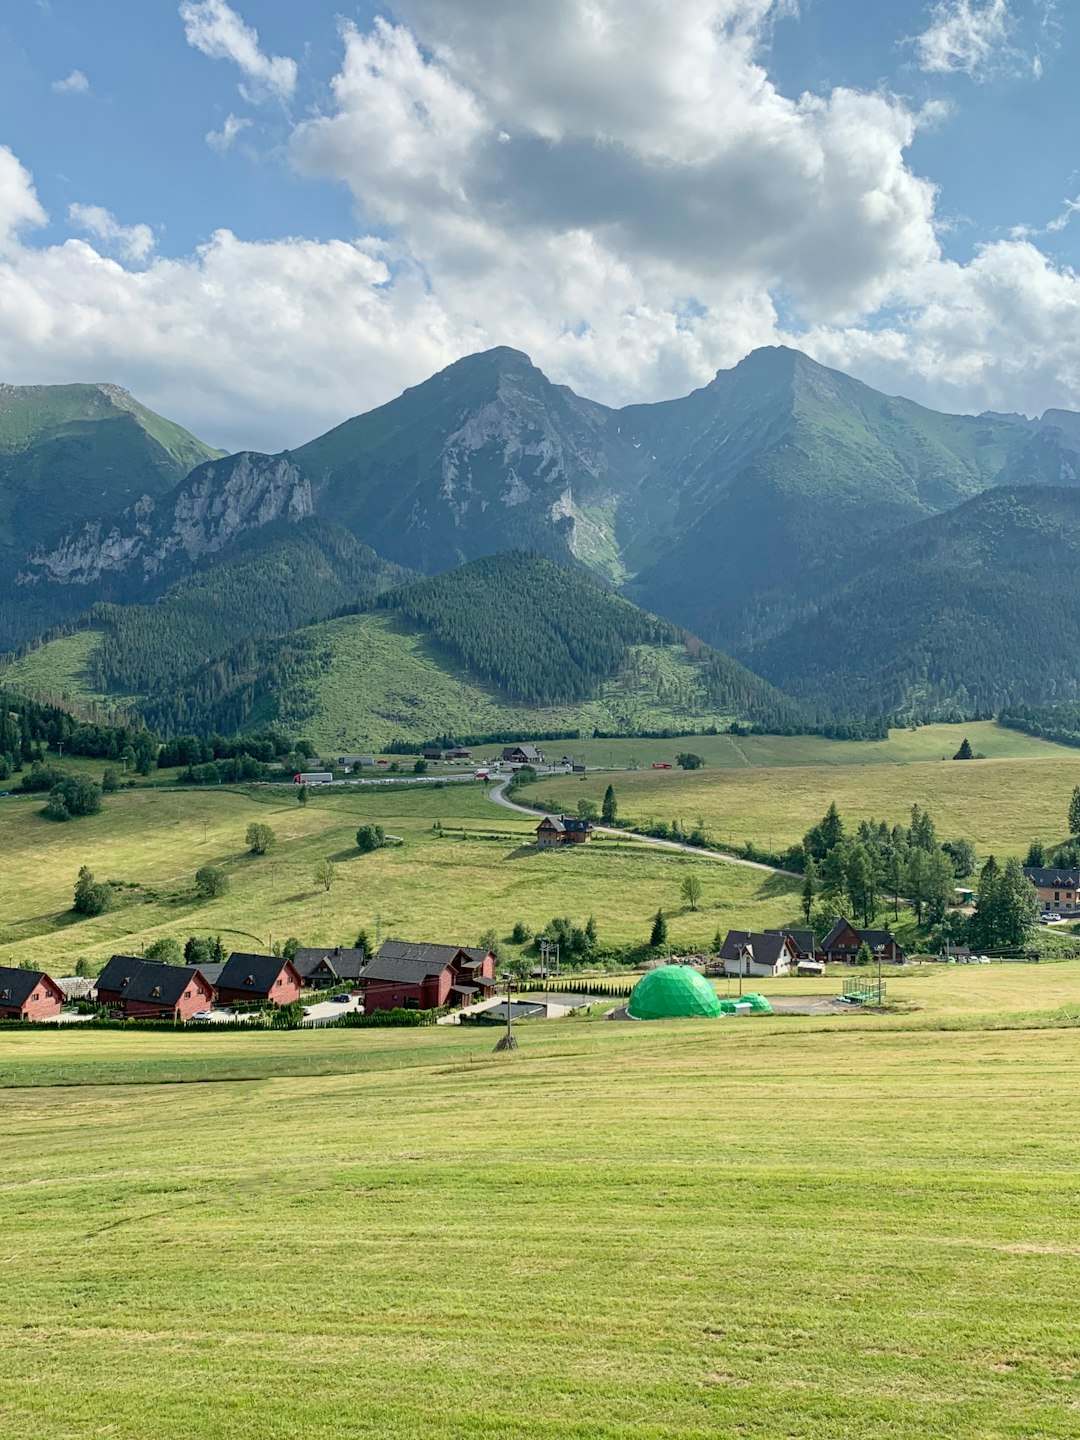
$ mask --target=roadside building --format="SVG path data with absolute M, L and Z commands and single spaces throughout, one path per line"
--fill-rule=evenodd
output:
M 59 1016 L 64 997 L 61 986 L 45 972 L 9 967 L 0 967 L 0 1020 L 43 1021 L 54 1019 Z
M 816 953 L 816 940 L 812 930 L 776 929 L 766 929 L 765 934 L 772 935 L 781 934 L 786 936 L 790 943 L 796 961 L 813 960 Z
M 1042 867 L 1024 867 L 1024 873 L 1035 888 L 1041 910 L 1045 912 L 1049 911 L 1072 910 L 1080 907 L 1080 868 Z
M 217 982 L 219 1004 L 226 1005 L 242 1003 L 285 1005 L 299 998 L 302 986 L 301 978 L 292 962 L 279 956 L 234 952 L 225 963 Z
M 549 816 L 544 817 L 536 829 L 536 844 L 542 848 L 555 848 L 591 842 L 594 828 L 592 821 L 570 816 Z
M 503 747 L 501 758 L 503 763 L 514 765 L 538 765 L 544 763 L 544 754 L 539 748 L 531 744 L 522 744 Z
M 432 1009 L 469 1003 L 491 994 L 495 988 L 495 957 L 491 951 L 450 945 L 389 940 L 382 944 L 377 954 L 362 970 L 359 980 L 364 996 L 365 1011 L 400 1008 Z

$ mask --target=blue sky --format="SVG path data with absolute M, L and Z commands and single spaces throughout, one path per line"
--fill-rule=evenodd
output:
M 501 342 L 527 349 L 552 376 L 609 402 L 659 398 L 691 387 L 758 344 L 790 341 L 885 388 L 952 409 L 1079 407 L 1080 217 L 1070 223 L 1066 202 L 1080 191 L 1075 80 L 1080 53 L 1080 17 L 1046 0 L 891 0 L 685 0 L 677 7 L 654 0 L 551 0 L 520 8 L 489 0 L 405 0 L 386 6 L 269 0 L 8 0 L 0 17 L 0 144 L 11 156 L 0 202 L 0 381 L 115 379 L 220 443 L 278 448 L 383 400 L 466 351 Z

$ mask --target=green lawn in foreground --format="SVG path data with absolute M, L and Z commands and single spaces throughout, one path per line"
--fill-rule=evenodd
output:
M 1073 787 L 1080 783 L 1080 753 L 1058 748 L 1056 757 L 936 763 L 785 767 L 776 769 L 643 771 L 545 780 L 528 789 L 526 798 L 551 807 L 575 807 L 582 797 L 600 801 L 608 782 L 615 785 L 620 819 L 636 823 L 680 819 L 688 829 L 701 817 L 710 836 L 717 842 L 753 843 L 778 850 L 800 839 L 834 799 L 852 829 L 863 817 L 907 822 L 913 802 L 931 810 L 942 838 L 968 837 L 981 854 L 1023 853 L 1033 837 L 1056 843 L 1066 838 L 1066 811 Z
M 255 949 L 293 935 L 310 944 L 352 943 L 361 926 L 375 934 L 473 944 L 488 927 L 505 937 L 519 918 L 537 929 L 557 914 L 581 923 L 594 914 L 602 943 L 645 942 L 657 907 L 669 912 L 669 935 L 675 947 L 701 948 L 719 928 L 789 924 L 798 914 L 797 882 L 718 862 L 669 854 L 624 842 L 599 841 L 570 853 L 538 853 L 529 847 L 537 822 L 491 805 L 478 784 L 369 793 L 318 790 L 302 808 L 289 787 L 189 790 L 136 790 L 107 797 L 100 815 L 58 826 L 39 816 L 40 800 L 13 797 L 0 801 L 0 853 L 18 856 L 0 893 L 0 963 L 32 962 L 55 973 L 70 974 L 81 956 L 96 970 L 114 951 L 136 952 L 159 936 L 220 933 L 227 948 Z M 128 903 L 100 918 L 76 920 L 69 908 L 79 866 L 86 863 L 99 879 L 125 882 Z M 196 899 L 192 877 L 205 862 L 223 865 L 230 875 L 231 891 L 213 902 Z M 357 827 L 376 820 L 405 843 L 362 857 L 354 845 Z M 270 856 L 248 857 L 243 836 L 252 819 L 270 823 L 280 842 Z M 687 911 L 679 891 L 689 866 L 701 875 L 704 893 L 700 911 Z M 339 873 L 329 894 L 311 880 L 314 863 L 332 857 Z
M 910 1028 L 919 1019 L 678 1022 L 650 1025 L 569 1022 L 522 1029 L 516 1055 L 493 1056 L 491 1035 L 452 1030 L 230 1036 L 0 1034 L 0 1075 L 34 1084 L 47 1064 L 77 1065 L 98 1054 L 101 1077 L 138 1080 L 150 1056 L 196 1083 L 6 1091 L 0 1251 L 9 1258 L 0 1290 L 0 1409 L 6 1435 L 49 1440 L 104 1433 L 116 1440 L 325 1440 L 492 1437 L 747 1437 L 751 1440 L 1049 1439 L 1076 1435 L 1075 1276 L 1080 1233 L 1073 1193 L 1080 1156 L 1080 1032 L 1075 1028 L 950 1032 Z M 1019 985 L 1016 971 L 940 972 L 925 985 Z M 1072 974 L 1075 994 L 1080 967 L 1028 970 L 1030 986 Z M 229 1068 L 250 1083 L 197 1083 Z

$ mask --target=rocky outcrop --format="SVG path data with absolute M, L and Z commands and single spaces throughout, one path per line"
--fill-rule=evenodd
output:
M 25 585 L 43 581 L 63 585 L 91 585 L 109 573 L 120 573 L 144 580 L 181 573 L 192 564 L 229 546 L 239 535 L 277 521 L 298 522 L 314 513 L 311 485 L 306 475 L 286 455 L 272 456 L 244 452 L 197 467 L 176 490 L 159 505 L 145 495 L 113 524 L 94 521 L 29 555 L 18 582 Z

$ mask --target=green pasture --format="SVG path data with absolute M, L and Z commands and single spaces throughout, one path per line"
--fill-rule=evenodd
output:
M 105 1434 L 113 1440 L 331 1440 L 493 1437 L 795 1440 L 1072 1439 L 1077 1425 L 1076 1269 L 1080 1240 L 1074 1189 L 1080 1158 L 1080 1030 L 1064 1016 L 1080 1004 L 1080 965 L 912 975 L 910 1010 L 897 1016 L 619 1024 L 594 1019 L 521 1027 L 519 1052 L 494 1056 L 491 1033 L 460 1030 L 185 1034 L 0 1033 L 6 1140 L 1 1182 L 0 1407 L 4 1434 L 42 1440 Z
M 95 971 L 114 952 L 136 952 L 161 935 L 220 934 L 227 948 L 260 948 L 293 935 L 310 944 L 351 943 L 362 925 L 369 934 L 472 944 L 490 927 L 505 937 L 519 918 L 536 929 L 558 914 L 581 923 L 594 914 L 602 943 L 645 942 L 656 909 L 669 913 L 669 936 L 675 948 L 705 946 L 718 927 L 780 925 L 798 915 L 797 881 L 714 861 L 659 852 L 628 841 L 603 840 L 567 853 L 539 853 L 530 847 L 536 822 L 491 805 L 479 784 L 377 791 L 314 791 L 303 808 L 290 787 L 133 790 L 105 797 L 101 814 L 59 826 L 39 816 L 41 797 L 0 799 L 0 853 L 16 856 L 0 895 L 0 963 L 31 962 L 55 973 L 71 974 L 80 957 Z M 68 908 L 80 865 L 89 864 L 97 879 L 121 883 L 122 904 L 102 917 L 79 919 Z M 206 863 L 224 866 L 230 877 L 229 893 L 205 902 L 194 894 L 194 873 Z M 403 842 L 363 856 L 354 846 L 357 827 L 374 820 Z M 263 858 L 247 855 L 243 838 L 251 820 L 266 821 L 277 834 L 278 846 Z M 701 909 L 689 911 L 680 895 L 682 879 L 692 865 L 703 879 Z M 316 861 L 329 857 L 338 873 L 328 893 L 311 878 Z
M 777 850 L 799 840 L 834 799 L 849 825 L 867 817 L 906 822 L 913 802 L 931 810 L 942 838 L 968 837 L 981 855 L 1023 853 L 1033 837 L 1056 843 L 1066 838 L 1066 813 L 1072 790 L 1080 781 L 1080 753 L 1054 746 L 1054 756 L 957 762 L 851 765 L 729 769 L 710 768 L 692 772 L 643 770 L 616 775 L 591 774 L 542 780 L 527 791 L 527 798 L 553 808 L 576 808 L 579 799 L 589 798 L 599 803 L 609 782 L 615 785 L 620 819 L 636 824 L 680 819 L 688 830 L 700 819 L 714 842 L 752 843 Z

